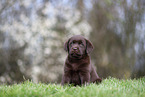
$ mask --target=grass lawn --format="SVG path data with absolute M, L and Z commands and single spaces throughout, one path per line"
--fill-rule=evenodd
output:
M 78 87 L 70 86 L 63 86 L 56 84 L 48 84 L 38 83 L 38 84 L 28 81 L 25 82 L 20 84 L 8 85 L 0 85 L 0 97 L 145 97 L 145 78 L 130 80 L 119 80 L 115 78 L 107 78 L 109 79 L 104 79 L 102 83 L 98 85 L 94 84 L 91 84 L 87 86 L 81 86 L 83 87 L 77 86 Z

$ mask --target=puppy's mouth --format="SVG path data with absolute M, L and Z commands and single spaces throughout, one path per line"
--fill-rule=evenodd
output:
M 70 53 L 71 57 L 78 59 L 79 59 L 83 56 L 81 54 L 75 53 L 71 53 L 71 55 Z

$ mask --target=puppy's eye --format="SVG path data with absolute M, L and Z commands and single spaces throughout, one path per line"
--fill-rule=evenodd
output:
M 77 42 L 73 41 L 70 43 L 71 45 L 76 43 Z
M 73 45 L 74 43 L 75 42 L 71 42 L 70 45 Z
M 82 47 L 85 45 L 82 43 L 78 44 Z

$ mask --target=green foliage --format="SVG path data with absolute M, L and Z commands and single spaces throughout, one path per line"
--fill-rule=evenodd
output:
M 4 85 L 0 86 L 0 97 L 49 97 L 47 96 L 54 97 L 145 97 L 145 78 L 129 80 L 120 80 L 113 78 L 107 78 L 109 79 L 104 79 L 102 83 L 98 85 L 94 84 L 91 84 L 87 86 L 81 86 L 83 87 L 77 86 L 78 87 L 70 86 L 64 86 L 53 84 L 45 84 L 41 83 L 37 84 L 29 81 L 24 82 L 24 83 L 12 85 L 11 86 L 7 85 Z

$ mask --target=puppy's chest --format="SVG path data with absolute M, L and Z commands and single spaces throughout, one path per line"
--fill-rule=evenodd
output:
M 83 71 L 87 71 L 85 70 L 89 68 L 88 67 L 87 64 L 81 64 L 75 63 L 71 63 L 70 65 L 69 63 L 68 70 L 69 71 L 78 72 L 81 71 L 79 72 Z
M 80 70 L 79 69 L 79 64 L 74 64 L 76 63 L 72 64 L 71 65 L 71 70 L 76 71 Z

